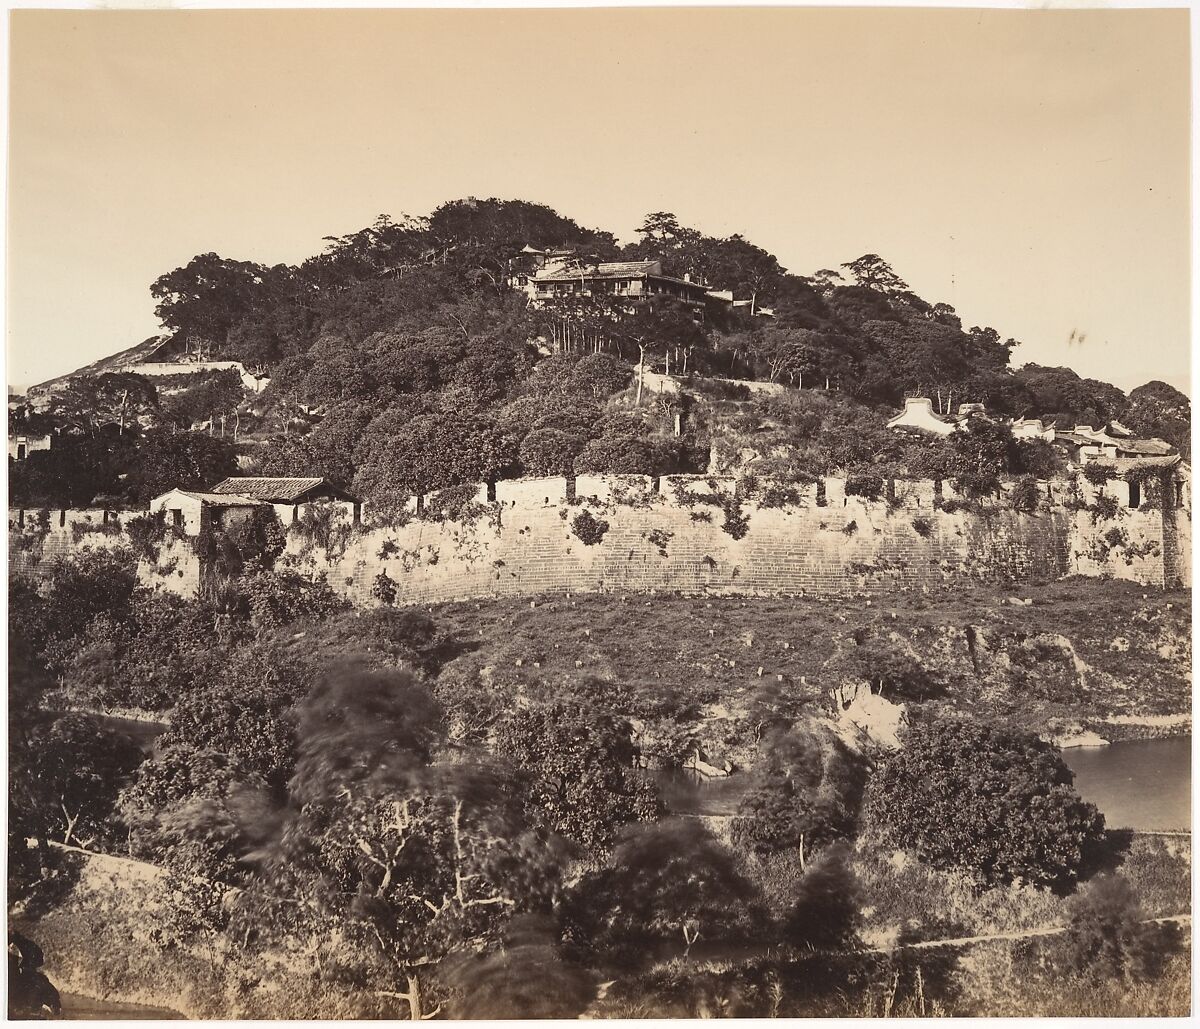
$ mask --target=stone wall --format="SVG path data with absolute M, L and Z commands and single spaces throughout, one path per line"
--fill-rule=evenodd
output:
M 745 502 L 732 515 L 746 520 L 744 536 L 728 520 L 733 480 L 666 476 L 657 483 L 644 477 L 580 477 L 571 502 L 563 479 L 531 480 L 497 487 L 497 502 L 469 523 L 414 520 L 403 527 L 367 529 L 329 557 L 292 538 L 285 561 L 302 570 L 326 573 L 333 588 L 361 604 L 373 603 L 372 588 L 381 572 L 395 582 L 398 605 L 559 591 L 613 591 L 835 596 L 849 593 L 947 589 L 1051 580 L 1074 574 L 1120 578 L 1156 585 L 1177 582 L 1189 583 L 1190 513 L 1169 512 L 1167 533 L 1159 510 L 1120 508 L 1114 517 L 1093 521 L 1093 514 L 1057 504 L 1035 513 L 1018 513 L 1000 503 L 983 511 L 937 509 L 933 483 L 896 483 L 896 503 L 846 496 L 843 480 L 825 480 L 823 505 L 815 486 L 802 487 L 780 508 Z M 572 530 L 583 510 L 606 527 L 600 540 L 588 546 Z
M 114 511 L 101 509 L 43 510 L 10 510 L 8 518 L 8 552 L 10 572 L 34 579 L 45 578 L 57 560 L 86 551 L 126 545 L 130 542 L 122 529 L 126 522 L 145 513 L 140 511 Z M 174 539 L 164 542 L 159 548 L 157 561 L 140 560 L 138 566 L 139 578 L 144 584 L 174 592 L 182 596 L 194 596 L 199 587 L 201 574 L 200 563 L 190 543 L 185 540 Z
M 469 521 L 439 521 L 415 517 L 402 526 L 347 527 L 327 554 L 292 528 L 281 564 L 309 574 L 324 573 L 334 589 L 362 605 L 376 603 L 371 591 L 382 572 L 394 582 L 398 605 L 559 591 L 656 592 L 825 596 L 966 588 L 976 584 L 1012 585 L 1073 575 L 1108 576 L 1152 585 L 1190 585 L 1190 508 L 1120 508 L 1109 518 L 1064 502 L 1072 495 L 1062 484 L 1044 483 L 1042 510 L 1018 513 L 1002 500 L 982 509 L 937 506 L 935 499 L 954 500 L 950 489 L 927 482 L 896 482 L 893 502 L 846 495 L 844 479 L 757 493 L 758 501 L 734 501 L 734 480 L 704 477 L 580 476 L 570 487 L 564 479 L 530 479 L 496 484 L 493 503 L 481 485 Z M 10 563 L 19 571 L 41 575 L 52 559 L 86 547 L 120 542 L 121 534 L 73 532 L 71 523 L 103 524 L 104 512 L 24 513 L 10 512 Z M 202 578 L 199 563 L 186 540 L 163 546 L 157 562 L 138 566 L 143 582 L 186 595 L 195 593 Z M 593 542 L 588 546 L 575 531 L 576 521 L 585 510 L 591 517 Z

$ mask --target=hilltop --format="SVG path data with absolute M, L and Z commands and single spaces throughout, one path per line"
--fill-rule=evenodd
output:
M 275 475 L 321 475 L 385 510 L 413 495 L 479 480 L 581 472 L 762 474 L 802 482 L 824 474 L 978 478 L 971 486 L 987 489 L 996 477 L 1057 472 L 1062 462 L 1036 447 L 1016 446 L 999 430 L 950 448 L 885 430 L 905 396 L 928 395 L 943 413 L 980 403 L 998 425 L 1018 416 L 1101 428 L 1117 421 L 1138 435 L 1164 438 L 1187 455 L 1191 407 L 1186 396 L 1158 381 L 1129 393 L 1063 368 L 1012 365 L 1019 342 L 988 326 L 966 327 L 951 305 L 918 297 L 889 263 L 873 253 L 808 275 L 788 272 L 773 255 L 738 235 L 713 238 L 661 211 L 648 215 L 631 244 L 528 201 L 451 200 L 425 218 L 383 217 L 357 233 L 328 238 L 325 250 L 295 266 L 258 264 L 203 253 L 150 285 L 165 334 L 34 390 L 33 404 L 72 438 L 33 459 L 13 479 L 13 495 L 23 504 L 142 504 L 159 489 L 209 485 L 240 467 Z M 130 373 L 151 355 L 178 363 L 179 375 L 147 378 Z M 669 395 L 647 387 L 637 368 L 672 373 L 678 389 Z M 779 387 L 755 394 L 730 379 Z M 238 362 L 241 378 L 211 362 Z M 557 285 L 539 285 L 557 268 Z

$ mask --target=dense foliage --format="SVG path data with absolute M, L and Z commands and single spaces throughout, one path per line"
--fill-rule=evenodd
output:
M 935 867 L 961 867 L 984 883 L 1028 882 L 1063 889 L 1077 881 L 1103 834 L 1104 820 L 1094 806 L 1081 800 L 1073 788 L 1073 774 L 1053 747 L 1033 737 L 977 723 L 961 721 L 915 725 L 905 733 L 903 749 L 889 758 L 867 786 L 866 813 L 889 843 L 912 850 Z
M 471 199 L 446 202 L 426 218 L 381 218 L 358 232 L 329 239 L 326 250 L 296 266 L 269 266 L 205 254 L 159 277 L 150 287 L 167 336 L 161 356 L 199 351 L 270 374 L 272 384 L 262 397 L 246 392 L 234 371 L 150 379 L 120 371 L 78 376 L 54 390 L 48 415 L 11 414 L 14 430 L 48 416 L 57 433 L 52 450 L 34 452 L 11 468 L 12 495 L 22 507 L 141 503 L 172 485 L 205 486 L 233 472 L 235 449 L 262 475 L 321 475 L 380 504 L 448 486 L 502 477 L 590 472 L 647 473 L 741 469 L 801 480 L 835 471 L 956 478 L 966 493 L 989 493 L 998 475 L 1050 474 L 1056 461 L 1036 446 L 993 437 L 932 444 L 886 431 L 887 416 L 905 395 L 928 394 L 946 412 L 963 402 L 984 402 L 991 413 L 1101 426 L 1120 418 L 1137 432 L 1161 436 L 1187 452 L 1190 404 L 1165 383 L 1151 382 L 1129 394 L 1064 368 L 1011 364 L 1018 343 L 989 327 L 965 328 L 952 306 L 924 300 L 877 254 L 806 276 L 787 272 L 775 257 L 741 237 L 715 238 L 682 224 L 669 212 L 650 213 L 628 246 L 533 202 Z M 745 305 L 709 299 L 702 323 L 670 296 L 641 300 L 575 293 L 551 305 L 531 306 L 521 284 L 537 267 L 530 249 L 560 253 L 579 273 L 598 260 L 657 260 L 667 275 L 689 275 Z M 690 376 L 699 401 L 651 392 L 630 367 L 637 364 Z M 799 388 L 778 397 L 720 396 L 711 375 L 768 380 Z
M 263 1012 L 241 983 L 283 975 L 274 1013 L 350 1012 L 374 1016 L 621 1013 L 630 996 L 642 996 L 648 1013 L 812 1014 L 853 996 L 856 1010 L 911 1013 L 958 1002 L 958 966 L 938 951 L 900 950 L 885 956 L 862 949 L 869 921 L 902 920 L 905 943 L 968 933 L 933 917 L 909 925 L 934 894 L 957 911 L 996 912 L 1020 897 L 1034 926 L 1048 920 L 1049 891 L 937 870 L 962 855 L 997 880 L 1015 877 L 1068 889 L 1100 820 L 1073 796 L 1063 765 L 1045 744 L 968 724 L 910 729 L 898 754 L 868 758 L 832 733 L 821 690 L 742 674 L 712 660 L 714 646 L 762 662 L 762 646 L 826 677 L 877 680 L 924 710 L 938 698 L 910 685 L 914 673 L 880 632 L 850 638 L 850 663 L 822 662 L 799 608 L 760 638 L 737 623 L 753 613 L 738 600 L 693 603 L 714 635 L 670 625 L 678 600 L 636 619 L 628 603 L 540 602 L 500 608 L 346 610 L 326 586 L 250 556 L 262 543 L 247 535 L 241 572 L 188 601 L 138 587 L 128 550 L 97 550 L 57 564 L 40 584 L 11 584 L 10 894 L 35 926 L 71 924 L 74 944 L 54 937 L 56 968 L 76 947 L 106 969 L 129 968 L 134 954 L 177 984 L 197 1013 Z M 1063 980 L 1157 982 L 1174 967 L 1175 937 L 1142 929 L 1136 897 L 1098 882 L 1070 908 L 1071 930 L 1043 972 Z M 100 918 L 65 907 L 73 879 L 61 842 L 161 865 L 131 928 L 121 907 Z M 747 787 L 728 844 L 688 810 L 673 782 L 712 748 L 745 755 Z M 108 717 L 131 709 L 161 720 L 136 747 Z M 1161 882 L 1127 861 L 1125 873 L 1159 913 Z M 910 847 L 924 863 L 896 863 L 894 845 Z M 792 625 L 798 646 L 779 651 L 781 625 Z M 865 835 L 858 825 L 863 779 L 868 779 Z M 603 659 L 631 647 L 628 665 Z

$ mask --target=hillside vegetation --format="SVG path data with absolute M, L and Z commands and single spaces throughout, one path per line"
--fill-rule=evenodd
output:
M 1017 1010 L 1072 1010 L 1088 984 L 1133 983 L 1137 999 L 1112 995 L 1118 1010 L 1178 1013 L 1185 965 L 1176 928 L 1144 922 L 1188 911 L 1188 849 L 1112 827 L 1073 791 L 1071 772 L 1045 738 L 1088 726 L 1114 737 L 1109 717 L 1186 712 L 1189 648 L 1186 597 L 1107 582 L 1066 582 L 1007 594 L 981 589 L 956 597 L 851 598 L 841 602 L 562 595 L 412 609 L 349 610 L 324 584 L 274 567 L 269 547 L 220 585 L 191 601 L 138 587 L 131 553 L 116 549 L 87 552 L 56 565 L 40 588 L 12 583 L 10 888 L 15 924 L 44 948 L 55 980 L 89 994 L 150 1002 L 211 1016 L 338 1016 L 664 1014 L 1002 1013 L 1016 981 L 1036 973 L 1038 988 Z M 1064 928 L 1060 935 L 1011 940 L 1009 979 L 966 961 L 968 944 L 911 951 L 912 942 Z M 103 716 L 117 710 L 161 723 L 153 743 L 133 741 Z M 52 842 L 141 862 L 135 891 L 106 862 L 51 847 Z M 715 777 L 709 801 L 695 776 Z
M 959 478 L 967 489 L 987 489 L 999 474 L 1051 474 L 1059 464 L 1044 446 L 1014 443 L 1002 428 L 951 444 L 909 439 L 883 426 L 904 395 L 927 394 L 945 408 L 982 401 L 992 413 L 1102 426 L 1116 418 L 1139 434 L 1163 437 L 1188 453 L 1190 406 L 1183 394 L 1158 381 L 1129 393 L 1063 368 L 1012 365 L 1020 343 L 985 325 L 966 328 L 949 304 L 923 300 L 876 254 L 810 275 L 788 273 L 775 257 L 739 236 L 713 239 L 660 211 L 648 216 L 635 242 L 619 247 L 610 233 L 587 229 L 545 207 L 520 201 L 472 200 L 446 203 L 426 218 L 381 218 L 359 232 L 328 239 L 326 250 L 296 266 L 266 266 L 205 254 L 158 278 L 151 288 L 168 339 L 159 356 L 198 350 L 269 373 L 272 382 L 263 396 L 245 394 L 235 373 L 151 380 L 98 366 L 54 389 L 48 419 L 73 433 L 55 452 L 37 453 L 12 472 L 12 496 L 24 506 L 112 502 L 139 505 L 165 487 L 209 485 L 239 464 L 268 475 L 322 475 L 383 507 L 409 494 L 493 478 L 595 471 L 649 473 L 745 470 L 798 481 L 829 473 Z M 617 309 L 600 297 L 581 297 L 537 308 L 518 287 L 528 247 L 569 249 L 577 265 L 608 258 L 660 260 L 666 273 L 692 276 L 747 302 L 745 307 L 711 299 L 702 325 L 670 297 Z M 643 358 L 649 366 L 685 372 L 685 395 L 678 400 L 642 394 L 631 367 Z M 780 397 L 753 397 L 712 377 L 773 380 L 795 387 Z M 675 414 L 683 415 L 683 435 L 674 436 Z

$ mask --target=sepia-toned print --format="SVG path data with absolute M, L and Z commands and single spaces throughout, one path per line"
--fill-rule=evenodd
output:
M 8 1016 L 18 1020 L 1188 1016 L 1191 1008 L 1191 543 L 1189 11 L 674 7 L 635 9 L 19 11 L 12 14 L 8 172 Z

